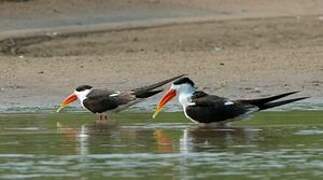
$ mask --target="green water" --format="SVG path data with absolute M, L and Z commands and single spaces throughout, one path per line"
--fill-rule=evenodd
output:
M 323 112 L 317 111 L 293 111 L 291 112 L 267 112 L 259 113 L 248 120 L 237 122 L 228 127 L 200 127 L 191 123 L 183 117 L 182 113 L 161 113 L 157 120 L 151 120 L 151 114 L 129 113 L 122 113 L 114 116 L 112 121 L 96 123 L 95 116 L 86 113 L 12 114 L 0 114 L 0 179 L 142 179 L 212 179 L 216 178 L 223 179 L 318 179 L 323 176 Z

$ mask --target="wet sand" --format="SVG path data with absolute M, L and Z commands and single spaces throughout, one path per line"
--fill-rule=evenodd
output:
M 1 102 L 0 109 L 4 110 L 8 109 L 37 107 L 42 108 L 51 108 L 56 105 L 79 84 L 90 84 L 97 87 L 124 90 L 147 84 L 182 73 L 187 73 L 197 84 L 201 88 L 208 92 L 233 98 L 259 97 L 287 91 L 302 90 L 301 96 L 314 96 L 310 101 L 320 105 L 320 100 L 315 100 L 323 96 L 322 90 L 323 82 L 323 22 L 322 1 L 301 2 L 297 1 L 274 1 L 270 3 L 263 1 L 240 1 L 238 6 L 232 1 L 204 1 L 200 4 L 195 1 L 127 1 L 121 1 L 117 4 L 111 1 L 102 1 L 96 0 L 96 5 L 88 6 L 88 13 L 95 17 L 95 13 L 105 12 L 108 7 L 120 11 L 133 8 L 149 9 L 153 7 L 162 11 L 168 8 L 169 12 L 181 9 L 186 12 L 197 12 L 201 14 L 189 13 L 183 15 L 179 13 L 173 16 L 154 17 L 152 26 L 139 27 L 143 24 L 148 25 L 153 21 L 141 17 L 116 23 L 126 24 L 118 29 L 109 29 L 88 33 L 84 31 L 77 33 L 79 26 L 81 30 L 85 25 L 71 25 L 73 29 L 68 35 L 60 34 L 56 36 L 37 36 L 38 32 L 27 38 L 9 38 L 20 36 L 23 31 L 30 31 L 30 26 L 40 30 L 46 26 L 46 31 L 54 28 L 62 28 L 61 24 L 50 26 L 42 24 L 38 28 L 31 23 L 23 27 L 8 26 L 19 20 L 21 15 L 9 10 L 21 10 L 32 17 L 36 17 L 35 22 L 51 17 L 53 12 L 49 11 L 41 16 L 33 8 L 55 7 L 66 13 L 63 19 L 67 17 L 78 17 L 82 9 L 70 4 L 57 1 L 54 7 L 40 1 L 35 0 L 30 2 L 18 3 L 0 3 L 0 16 L 11 20 L 0 22 L 8 24 L 7 29 L 0 27 L 0 36 L 4 37 L 0 44 L 1 53 L 0 58 L 0 96 Z M 141 106 L 146 107 L 156 102 L 156 98 Z M 110 27 L 114 22 L 104 20 L 105 24 Z M 128 23 L 132 23 L 131 29 L 126 27 Z M 158 22 L 165 22 L 166 18 L 167 22 L 158 26 Z M 82 4 L 87 1 L 77 1 Z M 1 11 L 5 7 L 6 11 Z

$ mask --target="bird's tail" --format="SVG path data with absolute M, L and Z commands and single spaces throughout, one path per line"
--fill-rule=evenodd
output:
M 160 82 L 155 83 L 150 85 L 138 88 L 132 90 L 133 94 L 138 98 L 147 98 L 159 93 L 163 91 L 162 89 L 155 90 L 155 89 L 164 85 L 175 80 L 184 76 L 186 75 L 184 74 L 183 74 L 165 80 Z
M 271 108 L 280 106 L 294 102 L 309 98 L 310 97 L 303 97 L 299 98 L 296 98 L 285 100 L 273 102 L 266 103 L 259 107 L 260 109 L 258 110 L 263 110 Z
M 260 109 L 258 110 L 263 110 L 271 108 L 280 106 L 294 102 L 309 98 L 310 97 L 303 97 L 290 99 L 279 101 L 274 101 L 282 98 L 299 92 L 300 91 L 292 91 L 294 92 L 290 92 L 277 95 L 265 98 L 256 99 L 244 100 L 240 100 L 240 102 L 253 105 L 258 107 Z

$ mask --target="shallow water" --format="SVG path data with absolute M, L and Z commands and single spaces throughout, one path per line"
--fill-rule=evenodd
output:
M 126 178 L 173 179 L 219 178 L 234 179 L 270 179 L 274 178 L 287 179 L 317 179 L 323 175 L 323 111 L 292 111 L 290 112 L 269 112 L 259 113 L 248 120 L 238 122 L 226 127 L 202 127 L 192 124 L 179 113 L 161 113 L 158 120 L 150 120 L 151 114 L 137 113 L 124 113 L 114 116 L 112 121 L 96 123 L 95 116 L 85 113 L 66 113 L 58 114 L 54 113 L 44 114 L 0 114 L 0 179 L 59 179 L 63 178 L 68 179 L 94 179 L 109 177 L 109 179 Z

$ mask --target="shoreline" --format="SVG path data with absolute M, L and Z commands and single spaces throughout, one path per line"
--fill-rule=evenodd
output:
M 317 17 L 318 19 L 323 18 L 323 12 L 318 14 L 292 15 L 266 15 L 254 17 L 255 16 L 217 16 L 213 15 L 193 17 L 184 17 L 164 18 L 148 20 L 143 20 L 120 22 L 115 22 L 103 23 L 84 25 L 76 25 L 60 26 L 52 28 L 33 28 L 12 30 L 4 31 L 0 31 L 0 42 L 10 39 L 29 39 L 43 37 L 49 37 L 53 38 L 58 37 L 67 38 L 73 36 L 79 36 L 91 34 L 102 33 L 106 33 L 116 31 L 121 31 L 142 30 L 156 28 L 160 28 L 172 26 L 176 26 L 192 24 L 222 23 L 224 21 L 232 21 L 241 20 L 248 21 L 246 20 L 269 19 L 292 18 L 298 19 L 306 16 L 311 17 Z
M 323 33 L 318 30 L 323 24 L 317 17 L 301 17 L 301 22 L 305 22 L 310 25 L 300 23 L 294 18 L 255 19 L 249 20 L 235 20 L 197 24 L 188 24 L 166 27 L 150 28 L 143 30 L 130 30 L 89 34 L 85 36 L 60 38 L 21 47 L 17 56 L 2 54 L 0 58 L 0 73 L 4 75 L 0 79 L 0 97 L 2 101 L 0 109 L 33 107 L 46 108 L 55 106 L 76 86 L 80 84 L 90 84 L 100 88 L 108 88 L 120 90 L 125 90 L 138 87 L 179 74 L 188 74 L 202 90 L 232 99 L 262 97 L 295 90 L 304 91 L 298 96 L 313 96 L 313 100 L 323 96 L 321 89 L 323 83 L 320 79 L 323 75 L 322 48 L 320 44 Z M 148 107 L 153 101 L 158 102 L 158 97 L 146 103 Z M 291 32 L 296 35 L 288 37 Z M 195 33 L 198 28 L 199 34 Z
M 317 6 L 320 2 L 304 2 L 287 0 L 267 2 L 249 0 L 237 3 L 236 1 L 219 1 L 203 0 L 203 4 L 191 0 L 187 5 L 181 1 L 114 1 L 95 0 L 90 2 L 83 0 L 65 2 L 61 0 L 55 1 L 55 6 L 48 7 L 45 1 L 31 1 L 24 3 L 3 3 L 0 7 L 0 17 L 11 21 L 0 21 L 2 26 L 12 30 L 9 34 L 0 29 L 0 36 L 7 39 L 0 42 L 0 65 L 0 110 L 35 108 L 41 109 L 54 107 L 79 84 L 88 84 L 98 88 L 104 88 L 118 90 L 129 90 L 180 74 L 187 74 L 203 90 L 209 93 L 234 99 L 241 99 L 263 97 L 296 90 L 303 91 L 294 97 L 309 96 L 313 97 L 308 103 L 312 106 L 320 108 L 323 95 L 323 31 L 323 18 Z M 47 23 L 38 25 L 45 26 L 49 24 L 48 29 L 28 30 L 26 34 L 21 34 L 13 24 L 16 19 L 18 23 L 27 22 L 20 27 L 29 27 L 34 23 Z M 146 10 L 144 14 L 136 14 L 131 21 L 113 22 L 112 21 L 125 20 L 128 16 L 115 19 L 115 11 L 135 13 L 142 9 Z M 69 24 L 77 25 L 51 31 L 49 27 L 57 26 L 67 18 Z M 157 96 L 137 108 L 150 109 L 159 100 Z M 95 22 L 109 21 L 105 24 L 87 26 L 91 18 L 105 16 Z M 19 14 L 13 13 L 12 8 L 26 12 L 25 17 L 34 17 L 31 22 Z M 77 23 L 83 17 L 83 7 L 89 7 L 85 15 L 92 17 L 81 23 Z M 157 14 L 164 11 L 171 12 L 169 16 Z M 85 6 L 74 6 L 75 1 Z M 175 104 L 170 106 L 179 109 Z M 281 3 L 289 6 L 281 7 Z M 41 17 L 40 12 L 46 13 Z M 147 19 L 150 15 L 155 18 Z M 35 35 L 35 38 L 27 38 Z
M 302 111 L 323 111 L 323 98 L 321 98 L 313 101 L 310 99 L 300 102 L 295 103 L 272 109 L 266 110 L 263 112 L 279 112 Z M 0 108 L 0 114 L 18 114 L 23 113 L 21 114 L 28 113 L 57 113 L 56 111 L 58 107 L 32 107 L 16 107 L 4 108 Z M 136 105 L 130 107 L 125 110 L 118 113 L 153 113 L 155 108 L 155 104 L 151 102 L 146 103 L 144 101 L 142 104 Z M 182 107 L 176 102 L 171 102 L 168 106 L 163 109 L 163 112 L 171 113 L 174 112 L 183 112 Z M 87 113 L 92 114 L 88 111 L 79 106 L 72 105 L 66 108 L 63 113 Z M 117 113 L 112 113 L 115 114 Z
M 294 18 L 297 20 L 303 16 L 301 15 L 283 15 L 279 16 L 275 15 L 265 15 L 262 17 L 247 16 L 243 17 L 239 16 L 235 17 L 227 16 L 210 16 L 188 17 L 182 17 L 165 19 L 165 18 L 160 19 L 148 20 L 135 21 L 112 23 L 102 23 L 90 25 L 74 25 L 51 28 L 29 29 L 16 30 L 6 31 L 0 31 L 0 53 L 11 55 L 18 55 L 17 50 L 25 46 L 42 43 L 53 40 L 58 39 L 64 39 L 76 37 L 106 33 L 128 31 L 145 30 L 147 29 L 164 28 L 176 26 L 195 25 L 204 24 L 221 23 L 229 21 L 249 21 L 262 19 L 266 20 L 272 20 L 284 18 Z M 318 19 L 323 18 L 323 13 L 321 14 L 308 14 L 303 17 L 317 17 Z

